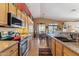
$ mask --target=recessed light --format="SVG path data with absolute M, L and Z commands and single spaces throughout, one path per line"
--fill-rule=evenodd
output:
M 75 9 L 71 9 L 72 12 L 75 12 L 77 10 Z

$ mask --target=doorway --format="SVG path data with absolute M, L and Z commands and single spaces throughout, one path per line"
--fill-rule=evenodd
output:
M 46 30 L 45 25 L 44 23 L 40 23 L 38 26 L 38 33 L 41 34 L 46 32 L 45 28 Z

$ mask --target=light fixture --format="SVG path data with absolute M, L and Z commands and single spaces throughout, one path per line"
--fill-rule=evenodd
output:
M 72 12 L 75 12 L 77 10 L 75 9 L 71 9 Z

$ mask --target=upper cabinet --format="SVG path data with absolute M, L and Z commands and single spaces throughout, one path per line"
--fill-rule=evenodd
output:
M 24 16 L 25 20 L 24 19 L 25 22 L 25 27 L 27 27 L 27 15 Z
M 18 18 L 22 19 L 22 12 L 18 9 L 17 8 L 17 13 L 16 13 Z
M 28 17 L 26 15 L 25 20 L 26 18 L 25 23 L 26 27 L 28 27 Z
M 23 27 L 26 27 L 26 17 L 27 17 L 23 12 L 22 15 Z
M 5 26 L 7 25 L 7 19 L 8 7 L 8 3 L 0 3 L 0 25 Z
M 8 14 L 9 12 L 14 15 L 22 21 L 23 25 L 23 27 L 27 27 L 29 23 L 30 24 L 33 24 L 32 20 L 28 17 L 30 16 L 27 16 L 25 10 L 24 12 L 19 9 L 16 5 L 15 3 L 0 3 L 0 26 L 7 26 L 8 24 Z
M 28 25 L 34 24 L 33 23 L 32 19 L 28 16 Z
M 11 3 L 9 3 L 9 12 L 15 15 L 16 15 L 16 8 L 15 4 Z
M 29 32 L 29 33 L 33 35 L 33 22 L 29 16 L 28 15 L 27 22 L 29 24 L 27 24 Z

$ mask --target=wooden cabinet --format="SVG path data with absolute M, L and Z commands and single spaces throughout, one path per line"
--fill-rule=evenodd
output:
M 34 31 L 33 28 L 34 25 L 32 20 L 28 15 L 27 18 L 27 27 L 29 31 L 30 34 L 31 32 L 32 37 L 34 33 L 32 32 Z
M 51 46 L 51 51 L 53 56 L 62 56 L 63 54 L 63 48 L 62 44 L 54 39 L 52 39 L 51 43 L 52 41 Z
M 51 42 L 52 44 L 50 37 L 48 40 L 48 47 L 51 48 Z
M 57 41 L 56 42 L 56 56 L 62 56 L 63 54 L 63 47 L 61 43 Z
M 16 15 L 16 7 L 13 3 L 9 3 L 9 12 L 15 15 Z
M 7 19 L 8 7 L 8 3 L 0 3 L 0 25 L 4 26 L 7 25 Z
M 64 47 L 63 55 L 66 56 L 78 56 L 78 54 L 69 49 L 70 48 Z
M 52 42 L 52 38 L 49 36 L 47 36 L 47 45 L 51 50 Z
M 15 44 L 15 45 L 11 47 L 0 53 L 0 56 L 18 56 L 18 44 Z
M 28 16 L 27 15 L 28 23 L 29 24 L 33 24 L 33 23 L 32 19 Z
M 27 18 L 25 17 L 27 17 L 23 12 L 22 16 L 23 26 L 26 27 L 26 24 L 27 20 L 26 22 Z
M 79 56 L 79 54 L 75 52 L 71 49 L 67 47 L 63 44 L 65 42 L 61 43 L 59 40 L 55 40 L 54 37 L 51 42 L 52 42 L 51 45 L 50 49 L 51 47 L 51 51 L 53 55 L 54 56 Z M 67 43 L 67 42 L 66 41 L 66 43 Z M 71 43 L 71 42 L 70 41 L 70 43 Z
M 51 45 L 51 51 L 53 56 L 55 56 L 55 48 L 56 50 L 55 44 L 55 40 L 53 39 L 50 41 L 52 42 Z
M 21 19 L 22 19 L 22 13 L 18 8 L 17 10 L 17 17 Z
M 25 15 L 26 14 L 22 13 L 22 20 L 25 20 Z
M 28 25 L 28 21 L 27 23 L 28 20 L 26 15 L 25 19 L 26 17 L 25 24 L 26 28 Z

